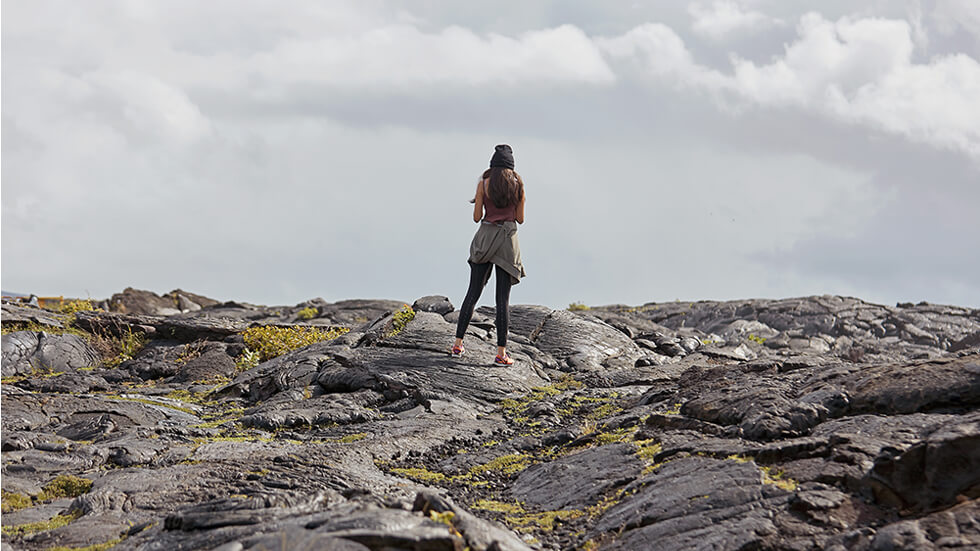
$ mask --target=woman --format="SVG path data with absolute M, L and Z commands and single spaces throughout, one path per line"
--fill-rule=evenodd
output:
M 511 366 L 515 362 L 507 355 L 506 348 L 509 316 L 508 305 L 511 286 L 518 283 L 525 274 L 521 261 L 516 225 L 524 222 L 525 193 L 522 179 L 514 170 L 514 161 L 512 149 L 508 144 L 496 145 L 488 170 L 478 180 L 474 202 L 473 221 L 481 224 L 471 243 L 469 261 L 471 275 L 468 291 L 460 309 L 455 342 L 450 351 L 451 356 L 461 356 L 464 352 L 462 342 L 476 303 L 489 279 L 492 267 L 496 265 L 496 329 L 498 350 L 493 364 L 499 366 Z

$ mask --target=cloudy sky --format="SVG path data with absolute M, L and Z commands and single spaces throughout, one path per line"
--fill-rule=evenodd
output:
M 496 143 L 510 143 L 527 186 L 527 220 L 519 231 L 528 277 L 513 290 L 512 301 L 563 307 L 574 301 L 592 304 L 844 294 L 884 303 L 921 300 L 980 307 L 980 3 L 975 0 L 701 0 L 691 2 L 456 0 L 405 1 L 34 1 L 2 3 L 2 284 L 4 291 L 103 298 L 130 285 L 162 293 L 178 287 L 220 299 L 289 305 L 312 297 L 413 299 L 426 294 L 447 295 L 458 306 L 468 282 L 467 252 L 475 228 L 468 201 Z

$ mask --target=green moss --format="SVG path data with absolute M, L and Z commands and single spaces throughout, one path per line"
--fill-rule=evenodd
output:
M 296 315 L 298 319 L 305 320 L 309 320 L 314 318 L 318 314 L 318 310 L 309 306 L 298 311 Z
M 521 504 L 517 502 L 506 502 L 483 499 L 479 499 L 470 506 L 471 509 L 488 511 L 508 514 L 512 515 L 521 514 L 525 514 L 525 510 Z
M 2 502 L 2 506 L 0 509 L 3 513 L 7 513 L 30 507 L 33 505 L 33 501 L 30 497 L 18 493 L 8 492 L 4 490 L 0 490 L 0 502 Z
M 599 433 L 596 437 L 596 442 L 600 445 L 605 445 L 618 442 L 622 442 L 630 440 L 632 436 L 636 431 L 636 427 L 624 427 L 612 431 Z
M 199 444 L 204 444 L 218 442 L 271 442 L 276 439 L 269 437 L 262 437 L 251 435 L 244 435 L 230 436 L 220 435 L 218 436 L 202 437 L 194 438 L 193 441 Z
M 83 513 L 79 510 L 74 510 L 65 515 L 57 515 L 49 520 L 12 526 L 2 526 L 2 534 L 10 536 L 22 536 L 47 531 L 66 526 L 81 517 Z
M 418 481 L 428 483 L 444 482 L 447 478 L 443 473 L 434 472 L 424 468 L 395 468 L 390 470 L 391 473 Z
M 585 512 L 589 519 L 593 520 L 598 518 L 610 508 L 620 502 L 626 493 L 623 489 L 619 489 L 613 494 L 604 498 L 595 504 L 585 509 Z
M 726 457 L 726 460 L 730 460 L 735 461 L 739 463 L 744 463 L 753 462 L 754 458 L 750 456 L 746 456 L 734 454 Z
M 557 511 L 548 511 L 510 516 L 505 516 L 505 522 L 514 527 L 521 532 L 529 532 L 535 529 L 550 533 L 555 527 L 556 521 L 566 522 L 585 516 L 585 512 L 578 510 L 559 510 Z
M 290 327 L 260 326 L 247 329 L 241 334 L 248 349 L 257 352 L 261 361 L 265 361 L 293 350 L 307 346 L 326 340 L 331 340 L 349 331 L 349 328 L 333 328 L 328 330 L 319 328 L 294 326 Z
M 533 387 L 530 393 L 519 398 L 508 398 L 501 400 L 498 404 L 502 411 L 515 422 L 521 424 L 529 423 L 530 419 L 524 414 L 532 403 L 542 400 L 546 398 L 556 396 L 567 390 L 583 388 L 584 384 L 570 377 L 566 377 L 551 385 Z
M 574 302 L 568 305 L 567 311 L 585 311 L 590 310 L 590 307 L 582 303 L 578 302 Z
M 416 314 L 414 310 L 409 305 L 405 304 L 404 306 L 392 314 L 392 329 L 386 336 L 392 336 L 401 332 L 414 318 Z
M 644 440 L 633 442 L 637 447 L 636 456 L 645 462 L 649 463 L 654 461 L 657 454 L 659 454 L 662 450 L 662 443 L 652 440 Z
M 42 379 L 55 377 L 64 374 L 64 372 L 38 368 L 34 367 L 29 373 L 7 377 L 0 379 L 0 383 L 5 384 L 13 384 L 28 379 L 33 379 L 40 378 Z
M 763 483 L 774 485 L 782 489 L 789 491 L 796 491 L 799 485 L 797 481 L 785 476 L 785 472 L 782 470 L 775 470 L 771 467 L 767 466 L 761 466 L 760 470 L 763 476 Z
M 500 472 L 504 474 L 513 474 L 522 471 L 532 464 L 532 459 L 530 455 L 525 453 L 517 453 L 498 457 L 485 464 L 475 466 L 468 471 L 472 475 L 477 475 L 490 472 Z
M 69 497 L 74 498 L 89 492 L 93 486 L 93 481 L 88 479 L 77 477 L 70 475 L 60 475 L 43 487 L 42 491 L 35 497 L 39 501 L 46 501 L 61 498 L 65 498 Z
M 590 412 L 588 413 L 588 417 L 594 419 L 604 419 L 617 414 L 624 410 L 610 400 L 598 406 Z
M 198 392 L 193 392 L 182 389 L 172 391 L 165 395 L 166 398 L 193 404 L 212 405 L 216 403 L 216 402 L 205 400 L 206 393 Z
M 57 310 L 59 312 L 63 314 L 74 314 L 80 311 L 91 311 L 96 310 L 90 300 L 72 300 L 63 303 Z
M 751 341 L 759 344 L 763 344 L 765 343 L 767 339 L 762 337 L 757 336 L 753 334 L 749 334 L 747 338 Z

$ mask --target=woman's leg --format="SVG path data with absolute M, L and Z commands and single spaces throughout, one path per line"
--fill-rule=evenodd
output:
M 506 353 L 505 349 L 508 331 L 509 319 L 509 297 L 512 285 L 511 280 L 511 275 L 498 265 L 496 268 L 496 327 L 497 337 L 498 353 L 502 358 Z
M 488 263 L 478 264 L 470 263 L 471 271 L 471 276 L 468 291 L 460 308 L 456 334 L 456 345 L 459 346 L 471 319 L 475 306 L 484 288 L 490 277 L 492 264 Z

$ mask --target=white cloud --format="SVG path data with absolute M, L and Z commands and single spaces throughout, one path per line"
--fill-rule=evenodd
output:
M 120 106 L 121 124 L 129 129 L 131 134 L 154 136 L 188 145 L 208 135 L 211 130 L 211 123 L 183 91 L 151 75 L 133 72 L 121 73 L 94 73 L 86 76 L 86 80 L 90 82 L 109 98 L 113 98 L 116 104 Z
M 676 33 L 665 25 L 645 24 L 617 37 L 596 41 L 611 58 L 639 61 L 649 77 L 688 87 L 692 86 L 714 94 L 733 110 L 755 105 L 762 108 L 792 108 L 843 122 L 901 135 L 913 141 L 963 152 L 980 162 L 980 63 L 965 54 L 937 56 L 924 63 L 913 63 L 913 29 L 907 21 L 875 18 L 842 18 L 834 23 L 813 12 L 802 17 L 797 29 L 797 40 L 786 46 L 783 54 L 764 65 L 732 55 L 732 72 L 728 74 L 699 64 Z
M 931 15 L 940 33 L 950 34 L 961 28 L 972 35 L 976 40 L 980 41 L 980 3 L 975 0 L 939 0 L 935 5 Z
M 524 33 L 515 38 L 496 34 L 481 36 L 465 28 L 450 26 L 436 33 L 426 33 L 411 25 L 387 25 L 358 35 L 348 36 L 330 36 L 314 40 L 291 40 L 281 43 L 274 49 L 256 56 L 252 65 L 264 76 L 279 83 L 316 83 L 345 88 L 360 88 L 373 86 L 454 85 L 466 86 L 565 83 L 609 84 L 616 78 L 591 39 L 576 27 L 569 25 Z
M 733 60 L 734 73 L 727 88 L 742 98 L 763 106 L 790 106 L 814 111 L 847 122 L 851 122 L 902 135 L 914 141 L 962 151 L 980 160 L 980 81 L 980 63 L 964 54 L 937 57 L 924 64 L 913 63 L 912 29 L 906 21 L 869 18 L 831 22 L 816 14 L 808 14 L 800 20 L 798 40 L 786 48 L 785 55 L 764 66 L 738 59 Z
M 739 4 L 732 0 L 715 0 L 710 7 L 705 7 L 701 2 L 695 2 L 688 6 L 688 12 L 694 18 L 692 29 L 698 34 L 714 40 L 721 40 L 735 34 L 758 31 L 781 25 L 782 21 L 758 11 L 750 10 L 743 10 Z

